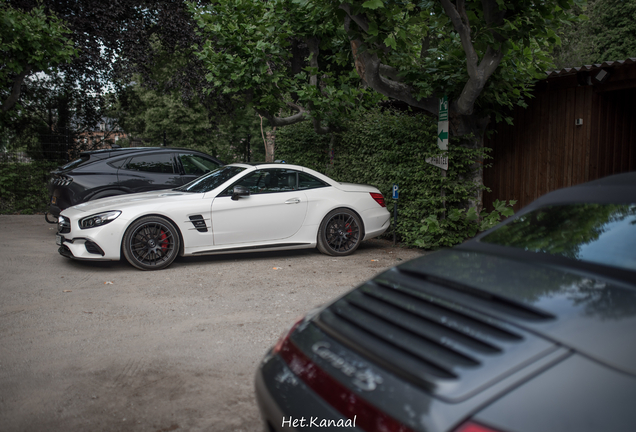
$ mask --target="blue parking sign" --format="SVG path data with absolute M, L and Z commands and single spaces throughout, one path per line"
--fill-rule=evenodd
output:
M 398 199 L 399 193 L 399 189 L 397 184 L 395 184 L 393 185 L 392 194 L 392 198 L 396 200 Z

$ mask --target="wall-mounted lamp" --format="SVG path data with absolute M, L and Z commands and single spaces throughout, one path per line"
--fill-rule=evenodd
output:
M 594 76 L 594 78 L 597 82 L 602 84 L 602 83 L 606 82 L 610 75 L 610 73 L 603 69 L 600 69 Z

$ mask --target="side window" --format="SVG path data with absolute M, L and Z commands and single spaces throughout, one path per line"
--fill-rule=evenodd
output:
M 324 187 L 329 186 L 328 184 L 321 180 L 309 174 L 305 173 L 298 173 L 298 189 L 310 189 Z
M 251 194 L 273 193 L 297 190 L 298 178 L 298 172 L 293 170 L 281 169 L 267 169 L 263 170 L 258 170 L 250 174 L 236 183 L 227 190 L 223 195 L 232 195 L 233 187 L 238 185 L 243 186 L 249 189 Z
M 122 158 L 108 163 L 108 165 L 112 166 L 114 168 L 121 168 L 124 163 L 126 162 L 127 158 Z
M 219 168 L 218 164 L 211 160 L 198 155 L 190 154 L 179 154 L 179 158 L 184 169 L 186 175 L 195 175 L 199 176 Z
M 130 170 L 157 173 L 166 173 L 170 174 L 174 172 L 172 160 L 172 154 L 168 153 L 158 153 L 160 154 L 155 154 L 135 156 L 130 159 L 124 168 Z

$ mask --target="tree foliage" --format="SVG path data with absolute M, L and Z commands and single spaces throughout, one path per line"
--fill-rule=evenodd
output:
M 574 67 L 624 59 L 636 57 L 636 0 L 588 0 L 587 5 L 581 6 L 575 6 L 574 11 L 583 18 L 577 25 L 570 23 L 562 27 L 559 32 L 563 42 L 561 46 L 556 49 L 554 55 L 554 63 L 557 68 Z
M 288 0 L 263 2 L 251 0 L 217 1 L 207 6 L 192 6 L 193 11 L 205 40 L 199 47 L 198 56 L 208 70 L 206 77 L 215 90 L 241 98 L 245 104 L 252 104 L 256 111 L 267 118 L 272 126 L 283 126 L 312 119 L 317 133 L 330 132 L 329 126 L 337 125 L 341 116 L 352 112 L 370 96 L 360 85 L 360 80 L 350 66 L 352 59 L 347 35 L 331 9 L 320 4 L 301 4 Z
M 73 42 L 69 37 L 70 32 L 63 21 L 53 14 L 46 14 L 43 7 L 39 6 L 27 12 L 13 8 L 8 2 L 4 1 L 0 4 L 0 54 L 1 58 L 0 73 L 0 94 L 2 105 L 1 109 L 4 114 L 15 106 L 19 99 L 22 85 L 26 77 L 37 72 L 49 72 L 55 67 L 72 59 L 77 53 Z
M 21 88 L 21 111 L 12 111 L 12 116 L 2 132 L 2 138 L 9 141 L 13 147 L 26 148 L 52 145 L 56 148 L 58 142 L 76 143 L 72 136 L 94 129 L 108 117 L 114 115 L 112 95 L 129 97 L 129 87 L 139 84 L 154 91 L 162 102 L 169 98 L 173 108 L 183 113 L 194 106 L 206 112 L 208 118 L 228 113 L 234 109 L 233 100 L 213 92 L 205 93 L 204 88 L 209 87 L 201 64 L 192 53 L 192 47 L 199 39 L 194 32 L 195 24 L 184 0 L 174 0 L 155 2 L 144 0 L 117 0 L 113 3 L 96 0 L 8 0 L 8 7 L 23 14 L 44 14 L 64 22 L 76 56 L 69 62 L 59 65 L 57 73 L 49 73 L 45 76 L 32 73 L 26 77 Z M 170 64 L 170 74 L 156 72 L 165 68 Z M 162 128 L 163 119 L 159 119 L 155 129 Z M 128 98 L 128 102 L 140 99 Z
M 555 0 L 536 3 L 492 1 L 432 1 L 362 0 L 352 1 L 274 0 L 266 2 L 251 0 L 233 0 L 214 3 L 206 7 L 192 7 L 207 42 L 200 47 L 199 56 L 209 71 L 208 80 L 228 93 L 241 95 L 266 114 L 273 125 L 284 125 L 308 119 L 327 120 L 338 119 L 343 105 L 349 106 L 360 90 L 351 73 L 355 69 L 365 85 L 387 97 L 402 101 L 436 115 L 438 108 L 438 98 L 445 94 L 450 95 L 452 130 L 458 136 L 482 130 L 489 114 L 522 101 L 534 79 L 547 69 L 550 59 L 547 54 L 560 42 L 554 28 L 574 18 L 568 11 L 574 4 L 575 0 Z M 283 119 L 276 115 L 287 108 L 296 114 Z M 305 63 L 299 62 L 299 48 L 304 48 Z M 324 124 L 315 122 L 316 131 L 324 131 Z
M 636 0 L 596 0 L 590 9 L 590 29 L 592 34 L 595 62 L 622 60 L 636 57 Z

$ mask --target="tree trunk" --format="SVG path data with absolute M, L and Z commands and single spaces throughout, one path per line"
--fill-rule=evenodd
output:
M 265 162 L 273 163 L 275 161 L 274 156 L 275 158 L 275 135 L 276 127 L 273 127 L 271 131 L 265 132 L 263 126 L 263 116 L 259 114 L 261 122 L 260 126 L 265 152 Z
M 474 114 L 469 116 L 458 115 L 451 110 L 449 123 L 451 135 L 460 139 L 460 144 L 464 147 L 476 150 L 483 150 L 486 129 L 490 121 L 490 117 L 479 117 Z M 479 214 L 483 208 L 483 156 L 479 156 L 474 162 L 471 167 L 471 172 L 467 174 L 465 179 L 474 183 L 474 193 L 468 200 L 466 208 L 474 207 Z
M 274 127 L 271 131 L 265 132 L 265 136 L 264 143 L 266 159 L 265 161 L 272 163 L 276 160 L 274 159 L 275 155 L 275 134 L 276 128 Z

